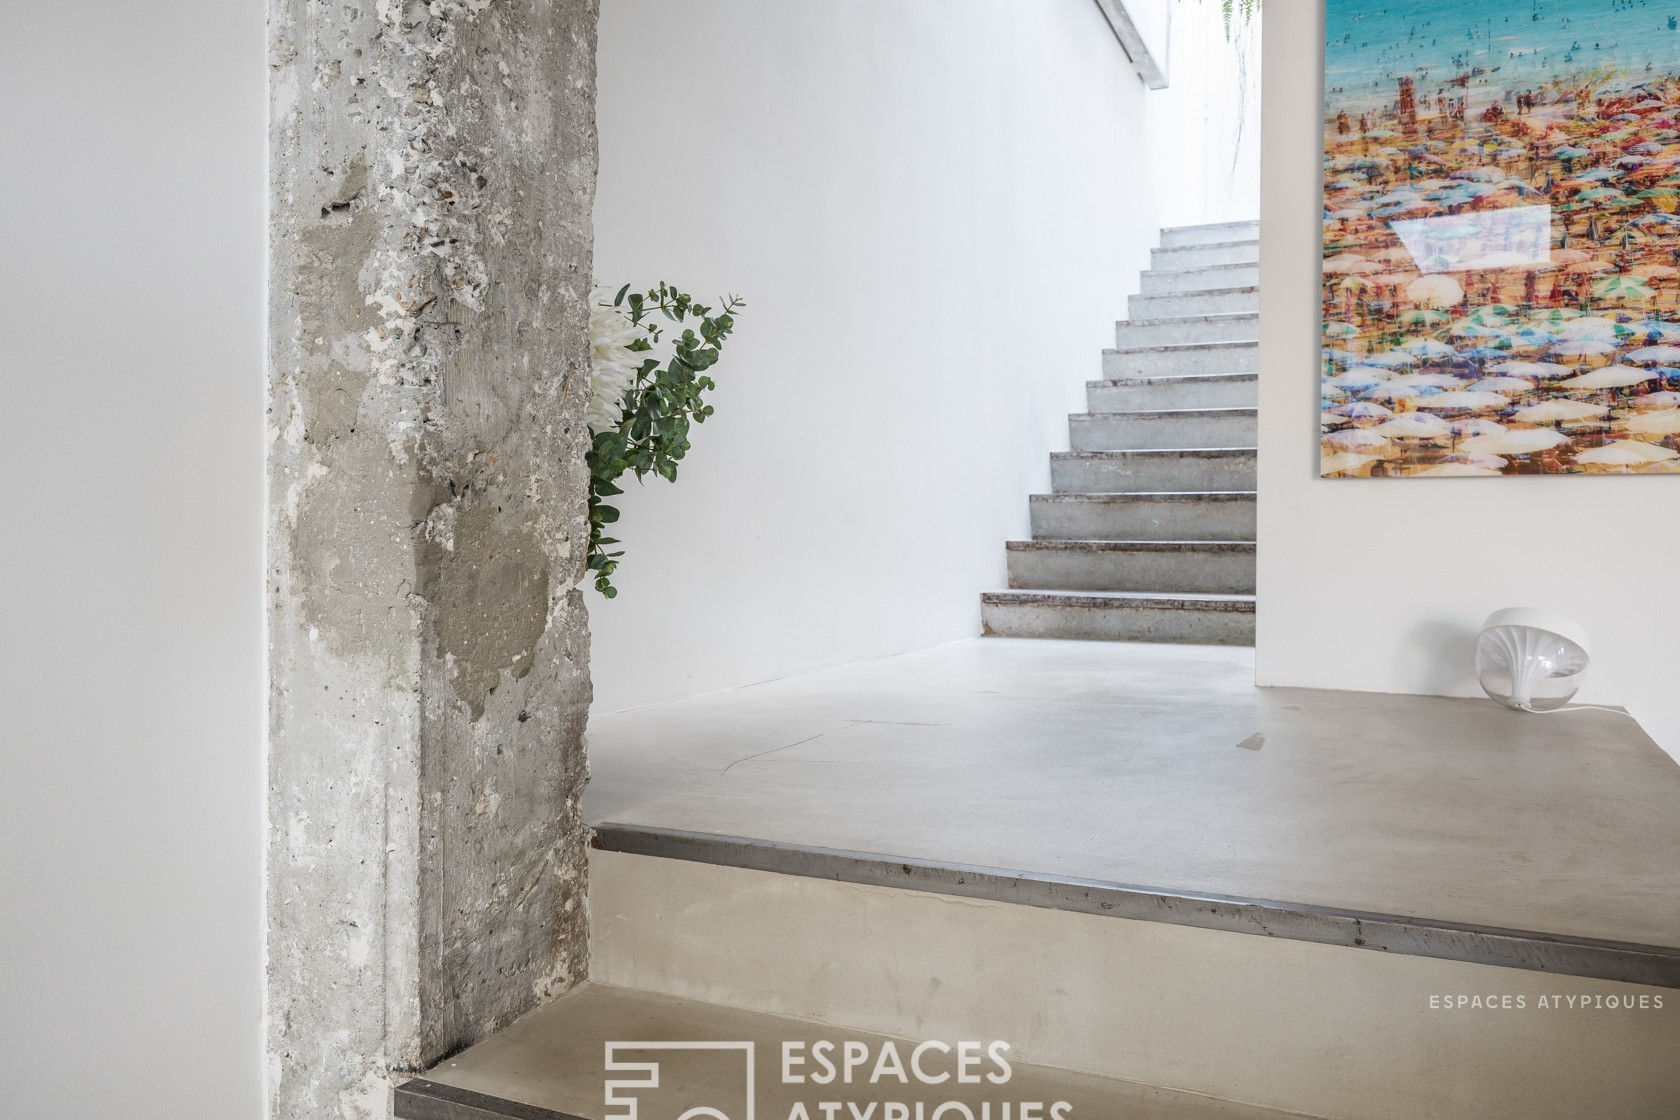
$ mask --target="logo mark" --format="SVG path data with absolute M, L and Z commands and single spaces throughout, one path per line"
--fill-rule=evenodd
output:
M 608 1041 L 605 1045 L 605 1071 L 609 1074 L 635 1075 L 605 1080 L 606 1120 L 754 1120 L 754 1042 L 638 1041 Z M 660 1060 L 647 1060 L 650 1054 L 669 1053 L 672 1063 L 695 1052 L 712 1052 L 721 1063 L 726 1062 L 729 1073 L 718 1083 L 743 1085 L 744 1091 L 744 1109 L 733 1112 L 706 1104 L 695 1105 L 669 1118 L 662 1115 L 641 1116 L 642 1095 L 633 1090 L 670 1090 L 679 1086 L 661 1085 L 662 1064 Z M 723 1104 L 734 1105 L 734 1099 L 725 1098 Z

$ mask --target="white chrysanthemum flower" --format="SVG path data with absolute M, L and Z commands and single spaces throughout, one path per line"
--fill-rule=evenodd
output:
M 592 434 L 616 428 L 622 418 L 626 393 L 631 387 L 646 353 L 628 349 L 631 343 L 647 335 L 643 330 L 610 304 L 610 294 L 598 288 L 592 295 L 589 335 L 591 346 L 591 364 L 590 375 L 591 397 L 587 412 L 588 426 Z

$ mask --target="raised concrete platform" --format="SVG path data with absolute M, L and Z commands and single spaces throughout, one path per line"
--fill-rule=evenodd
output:
M 968 868 L 1051 895 L 1075 882 L 1122 900 L 1124 916 L 1671 987 L 1680 982 L 1680 769 L 1627 716 L 1599 710 L 1533 718 L 1485 702 L 1253 687 L 1251 650 L 985 639 L 597 718 L 590 727 L 593 779 L 584 806 L 590 821 L 740 838 L 790 850 L 871 855 L 913 867 Z M 768 870 L 720 845 L 703 859 Z
M 822 1118 L 821 1102 L 843 1102 L 837 1116 L 866 1115 L 883 1120 L 892 1101 L 925 1119 L 950 1100 L 964 1103 L 967 1115 L 1000 1118 L 1007 1101 L 1011 1120 L 1022 1115 L 1022 1102 L 1039 1103 L 1026 1114 L 1049 1120 L 1053 1104 L 1066 1101 L 1069 1120 L 1278 1120 L 1299 1115 L 1028 1063 L 1005 1051 L 1009 1080 L 1000 1084 L 984 1078 L 1004 1073 L 988 1056 L 972 1073 L 980 1082 L 957 1082 L 957 1059 L 932 1048 L 923 1055 L 922 1071 L 937 1084 L 920 1082 L 909 1063 L 919 1039 L 907 1039 L 610 986 L 587 985 L 538 1009 L 502 1031 L 398 1089 L 394 1109 L 395 1120 L 600 1120 L 616 1115 L 672 1120 L 691 1108 L 709 1107 L 734 1120 L 753 1115 L 773 1120 L 799 1114 Z M 627 1086 L 613 1091 L 622 1103 L 606 1106 L 607 1080 L 646 1080 L 645 1075 L 603 1069 L 609 1042 L 685 1042 L 683 1048 L 622 1048 L 614 1054 L 623 1063 L 659 1063 L 658 1086 Z M 814 1082 L 823 1069 L 808 1057 L 819 1042 L 832 1044 L 841 1069 L 845 1046 L 864 1047 L 870 1057 L 853 1071 L 851 1084 Z M 888 1043 L 904 1063 L 907 1083 L 889 1074 L 872 1084 L 866 1082 Z M 807 1059 L 790 1070 L 803 1082 L 784 1081 L 783 1047 L 790 1043 Z M 747 1111 L 745 1064 L 749 1051 L 754 1060 L 754 1109 Z M 947 1107 L 944 1120 L 955 1120 L 966 1113 Z M 709 1043 L 741 1048 L 731 1050 L 708 1048 Z M 937 1040 L 955 1048 L 962 1039 Z

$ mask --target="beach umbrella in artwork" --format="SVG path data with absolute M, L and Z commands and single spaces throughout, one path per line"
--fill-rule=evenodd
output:
M 1523 456 L 1550 449 L 1569 442 L 1569 437 L 1552 429 L 1537 428 L 1510 431 L 1467 439 L 1460 446 L 1460 451 L 1471 454 L 1481 454 L 1497 456 Z
M 1658 437 L 1680 434 L 1680 408 L 1669 408 L 1642 413 L 1626 420 L 1622 426 L 1631 434 Z
M 1459 389 L 1463 382 L 1456 376 L 1446 373 L 1411 373 L 1394 378 L 1391 384 L 1423 389 Z
M 1359 294 L 1369 289 L 1370 283 L 1357 275 L 1350 274 L 1343 277 L 1336 285 L 1342 292 L 1344 297 L 1344 312 L 1345 318 L 1350 319 L 1354 318 L 1356 298 Z
M 1445 438 L 1451 435 L 1449 424 L 1438 417 L 1424 413 L 1407 413 L 1392 418 L 1369 430 L 1386 437 L 1395 438 L 1428 440 Z
M 1368 451 L 1385 449 L 1389 446 L 1387 438 L 1372 429 L 1353 428 L 1339 431 L 1323 437 L 1323 442 L 1342 450 L 1353 451 Z
M 1595 296 L 1602 299 L 1627 301 L 1651 299 L 1654 294 L 1646 282 L 1640 277 L 1624 273 L 1608 277 L 1593 284 L 1592 289 Z
M 1579 453 L 1573 458 L 1576 464 L 1625 471 L 1658 463 L 1680 460 L 1680 453 L 1659 445 L 1630 440 L 1618 440 Z
M 1414 309 L 1403 314 L 1399 320 L 1400 326 L 1416 329 L 1436 329 L 1447 322 L 1448 316 L 1442 311 L 1426 309 Z
M 1356 401 L 1341 405 L 1330 411 L 1337 416 L 1351 420 L 1370 419 L 1387 419 L 1393 415 L 1392 411 L 1383 405 L 1369 401 Z
M 1483 338 L 1502 337 L 1509 333 L 1509 329 L 1505 324 L 1498 322 L 1479 321 L 1469 316 L 1453 322 L 1448 329 L 1449 335 L 1460 338 Z
M 1402 344 L 1400 348 L 1425 360 L 1450 358 L 1456 356 L 1457 351 L 1451 346 L 1438 340 L 1423 338 L 1413 338 Z
M 1470 386 L 1472 390 L 1491 393 L 1511 394 L 1531 391 L 1534 387 L 1533 383 L 1521 378 L 1506 376 L 1484 377 Z
M 1574 391 L 1621 388 L 1653 380 L 1661 376 L 1657 371 L 1623 365 L 1612 365 L 1558 382 L 1558 387 L 1568 391 Z
M 1344 253 L 1324 259 L 1322 267 L 1324 273 L 1338 275 L 1365 273 L 1381 270 L 1382 266 L 1353 253 Z
M 1454 278 L 1443 275 L 1428 275 L 1413 282 L 1406 287 L 1407 299 L 1422 308 L 1447 308 L 1458 304 L 1464 297 L 1463 288 Z
M 1373 462 L 1379 461 L 1380 456 L 1347 452 L 1342 452 L 1321 457 L 1320 468 L 1321 475 L 1350 474 Z
M 1511 402 L 1506 396 L 1490 392 L 1470 390 L 1454 390 L 1430 396 L 1419 401 L 1417 407 L 1434 411 L 1468 411 L 1501 410 L 1509 406 Z
M 1556 363 L 1527 361 L 1507 361 L 1487 367 L 1488 372 L 1504 376 L 1527 377 L 1551 379 L 1573 375 L 1575 371 L 1572 367 Z
M 1516 409 L 1512 414 L 1512 419 L 1517 422 L 1535 424 L 1549 424 L 1600 419 L 1609 411 L 1609 405 L 1593 405 L 1566 399 L 1554 399 Z
M 1618 348 L 1615 342 L 1600 339 L 1585 338 L 1562 342 L 1554 347 L 1551 352 L 1556 356 L 1569 357 L 1601 356 L 1616 352 Z
M 1617 324 L 1614 320 L 1601 316 L 1578 317 L 1564 323 L 1556 325 L 1555 330 L 1563 339 L 1596 338 L 1611 339 L 1615 337 Z
M 1476 417 L 1457 420 L 1449 424 L 1452 434 L 1459 437 L 1466 438 L 1501 434 L 1508 430 L 1505 426 L 1495 421 L 1483 418 Z
M 1330 338 L 1350 338 L 1357 337 L 1361 332 L 1361 328 L 1354 323 L 1339 321 L 1326 321 L 1323 325 L 1323 335 Z
M 1425 394 L 1425 390 L 1411 385 L 1383 383 L 1361 394 L 1363 399 L 1372 400 L 1395 400 L 1421 396 Z
M 1641 364 L 1670 365 L 1680 360 L 1680 347 L 1669 345 L 1658 345 L 1639 348 L 1624 355 L 1624 361 Z
M 1394 350 L 1370 355 L 1363 359 L 1362 364 L 1390 368 L 1396 368 L 1416 364 L 1419 359 L 1418 355 L 1402 350 Z
M 1625 403 L 1639 410 L 1663 408 L 1680 405 L 1680 392 L 1664 390 L 1645 394 L 1629 398 Z

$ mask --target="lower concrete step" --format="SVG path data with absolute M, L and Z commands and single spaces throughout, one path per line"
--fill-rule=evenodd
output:
M 1229 448 L 1258 446 L 1258 417 L 1256 408 L 1202 408 L 1198 409 L 1143 410 L 1075 414 L 1070 417 L 1070 447 L 1076 451 L 1097 451 L 1174 448 Z
M 1239 286 L 1198 292 L 1151 295 L 1138 294 L 1128 297 L 1128 316 L 1133 319 L 1152 319 L 1202 315 L 1250 313 L 1259 314 L 1258 286 Z
M 1228 222 L 1179 227 L 1170 227 L 1162 230 L 1160 244 L 1164 247 L 1169 247 L 1240 241 L 1257 241 L 1260 234 L 1259 220 L 1239 220 Z
M 1241 646 L 1254 644 L 1254 601 L 1252 595 L 1149 594 L 1128 592 L 1032 590 L 1023 589 L 982 594 L 982 624 L 985 635 L 1006 637 L 1180 643 Z
M 1672 971 L 1672 960 L 1631 946 L 1338 908 L 1334 898 L 1229 897 L 1144 877 L 1105 882 L 1035 873 L 1030 862 L 980 866 L 957 855 L 929 859 L 898 848 L 849 851 L 829 833 L 827 846 L 602 824 L 590 864 L 591 977 L 595 982 L 705 1002 L 688 1014 L 627 1009 L 608 1025 L 558 1024 L 577 1047 L 564 1061 L 514 1027 L 429 1074 L 481 1092 L 512 1076 L 558 1084 L 600 1074 L 605 1042 L 619 1040 L 764 1040 L 764 1033 L 870 1031 L 906 1040 L 1007 1040 L 1012 1059 L 1341 1120 L 1671 1120 L 1680 1091 L 1680 1025 L 1672 989 L 1571 974 L 1567 960 L 1609 955 L 1615 970 Z M 1107 682 L 1115 696 L 1148 696 L 1146 723 L 1117 706 L 1075 701 L 1061 733 L 1102 757 L 1083 769 L 1033 750 L 1068 680 L 1052 669 L 1026 688 L 1038 710 L 995 730 L 996 755 L 963 738 L 960 768 L 995 767 L 1010 759 L 1053 767 L 1069 802 L 1098 805 L 1195 850 L 1207 866 L 1252 876 L 1257 846 L 1381 844 L 1383 824 L 1327 803 L 1372 785 L 1370 773 L 1323 788 L 1350 760 L 1332 750 L 1314 777 L 1315 739 L 1266 716 L 1213 731 L 1219 747 L 1201 750 L 1210 705 L 1218 712 L 1219 678 L 1161 694 L 1159 670 L 1146 667 Z M 1061 806 L 1022 798 L 970 803 L 962 776 L 925 770 L 924 742 L 953 732 L 945 723 L 906 724 L 898 782 L 871 771 L 842 835 L 865 838 L 882 799 L 914 815 L 925 844 L 945 846 L 964 829 L 1017 832 L 1028 851 Z M 1067 1120 L 1186 1120 L 1199 1114 L 1093 1102 L 1072 1107 Z M 808 771 L 830 800 L 849 797 L 843 750 Z M 756 1033 L 747 1022 L 709 1016 L 718 1005 L 801 1020 Z M 600 1118 L 580 1094 L 528 1099 L 553 1109 Z M 1402 789 L 1377 801 L 1417 832 Z M 1346 731 L 1356 759 L 1375 753 L 1357 726 Z M 757 1110 L 768 1120 L 793 1116 L 784 1097 Z M 1177 609 L 1178 615 L 1248 619 L 1233 610 Z M 923 1115 L 876 1111 L 872 1120 L 935 1120 L 931 1106 Z M 719 1115 L 741 1120 L 729 1102 L 690 1101 Z M 1197 827 L 1201 815 L 1235 827 L 1236 837 Z M 1049 1092 L 1023 1074 L 1016 1098 Z M 1233 743 L 1246 727 L 1266 730 L 1265 742 Z M 759 1059 L 773 1081 L 782 1056 L 774 1050 Z M 802 1084 L 833 1101 L 847 1086 Z M 1101 824 L 1083 839 L 1092 848 L 1112 839 Z M 764 806 L 786 831 L 788 805 Z M 1303 804 L 1293 818 L 1276 809 L 1280 799 Z M 1136 788 L 1169 791 L 1138 805 Z M 1111 857 L 1119 868 L 1135 855 L 1123 847 Z M 1274 695 L 1276 714 L 1300 699 Z M 645 1120 L 684 1114 L 647 1109 Z M 1322 879 L 1303 888 L 1322 897 Z M 995 1102 L 987 1120 L 1006 1120 Z
M 1225 373 L 1120 378 L 1087 382 L 1087 404 L 1091 412 L 1233 407 L 1254 408 L 1258 403 L 1258 375 L 1251 373 Z
M 1152 250 L 1151 263 L 1154 268 L 1176 268 L 1201 267 L 1230 264 L 1257 263 L 1259 258 L 1259 244 L 1257 239 L 1217 242 L 1206 242 L 1194 245 L 1161 246 Z
M 1116 346 L 1121 347 L 1155 346 L 1224 341 L 1253 341 L 1259 338 L 1259 317 L 1256 310 L 1232 313 L 1196 314 L 1179 316 L 1137 317 L 1116 323 Z
M 1109 493 L 1131 491 L 1247 491 L 1256 489 L 1257 452 L 1255 448 L 1201 448 L 1117 451 L 1079 451 L 1051 454 L 1052 491 L 1060 493 Z
M 1239 340 L 1116 348 L 1103 351 L 1103 373 L 1105 378 L 1124 378 L 1173 375 L 1258 372 L 1258 342 L 1253 340 Z
M 785 1117 L 956 1120 L 1123 1118 L 1127 1120 L 1284 1120 L 1299 1115 L 1097 1075 L 1032 1064 L 1008 1046 L 989 1051 L 990 1037 L 965 1057 L 954 1036 L 916 1054 L 922 1041 L 650 992 L 590 983 L 570 991 L 395 1091 L 394 1120 L 578 1120 L 600 1118 L 675 1120 L 679 1117 L 780 1120 Z M 870 1076 L 889 1051 L 906 1075 Z M 839 1106 L 825 1114 L 822 1101 Z
M 1258 264 L 1228 264 L 1194 268 L 1172 269 L 1152 269 L 1142 272 L 1140 278 L 1140 291 L 1145 295 L 1195 292 L 1236 287 L 1247 287 L 1259 285 Z
M 1254 492 L 1165 492 L 1145 493 L 1043 494 L 1030 496 L 1029 507 L 1033 538 L 1040 540 L 1123 541 L 1252 541 L 1256 539 L 1256 504 Z
M 1080 591 L 1122 591 L 1154 593 L 1254 594 L 1256 581 L 1255 542 L 1054 540 L 1008 541 L 1007 546 L 1008 583 L 1011 589 L 1029 588 Z

